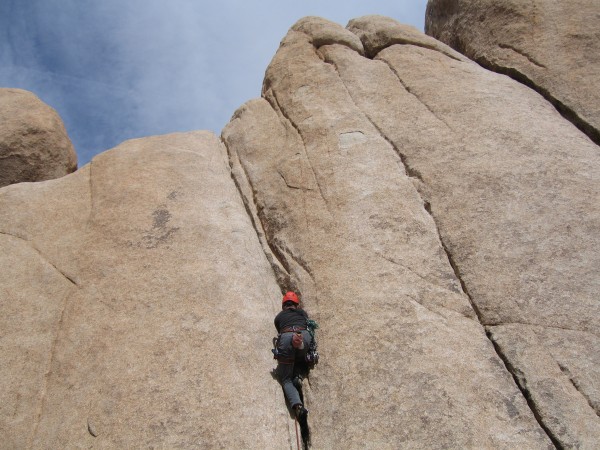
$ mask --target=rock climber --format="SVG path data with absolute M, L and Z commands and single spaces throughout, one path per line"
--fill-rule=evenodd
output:
M 301 398 L 301 388 L 302 378 L 307 370 L 307 353 L 309 361 L 317 355 L 313 335 L 308 331 L 309 318 L 307 313 L 302 309 L 297 295 L 290 290 L 282 298 L 282 311 L 278 313 L 274 320 L 275 326 L 279 335 L 276 341 L 274 353 L 278 363 L 276 373 L 284 391 L 285 396 L 290 406 L 299 420 L 305 420 L 308 413 Z

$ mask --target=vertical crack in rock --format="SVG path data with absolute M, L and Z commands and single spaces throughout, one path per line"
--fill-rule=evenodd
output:
M 514 80 L 534 90 L 544 97 L 547 101 L 551 103 L 562 116 L 590 138 L 595 144 L 600 145 L 600 131 L 578 115 L 576 111 L 571 108 L 552 95 L 549 90 L 537 84 L 524 73 L 513 67 L 508 67 L 502 66 L 490 60 L 484 56 L 480 56 L 474 60 L 484 68 L 491 71 L 508 76 Z
M 318 56 L 327 64 L 333 67 L 336 73 L 347 93 L 357 110 L 361 112 L 364 116 L 386 142 L 392 147 L 399 158 L 405 173 L 410 177 L 423 181 L 422 175 L 415 169 L 412 169 L 409 164 L 407 164 L 405 155 L 401 153 L 394 143 L 385 135 L 381 129 L 372 119 L 369 114 L 361 109 L 356 102 L 350 90 L 347 86 L 340 74 L 337 66 L 334 61 L 330 60 L 317 49 L 316 50 Z M 425 204 L 428 205 L 428 203 L 421 198 Z
M 277 245 L 276 242 L 275 246 L 282 254 L 286 255 L 308 274 L 316 285 L 315 279 L 311 270 L 305 261 L 298 256 L 293 255 L 293 254 L 289 249 L 284 246 Z
M 438 237 L 444 251 L 452 268 L 454 273 L 460 284 L 463 291 L 467 297 L 477 317 L 480 324 L 484 327 L 484 322 L 480 311 L 477 305 L 474 301 L 472 296 L 469 291 L 457 264 L 454 259 L 452 252 L 448 248 L 445 243 L 439 230 L 439 227 L 435 218 L 431 211 L 428 211 L 436 225 L 436 229 L 438 233 Z
M 374 254 L 386 261 L 392 264 L 402 268 L 409 273 L 414 275 L 422 280 L 429 285 L 433 285 L 440 289 L 445 290 L 447 288 L 431 281 L 423 275 L 419 273 L 412 268 L 408 266 L 397 261 L 393 258 L 388 257 L 378 251 L 374 251 Z M 406 294 L 406 295 L 421 306 L 427 309 L 434 314 L 439 315 L 439 313 L 433 310 L 426 305 L 421 302 L 416 298 L 410 295 Z M 467 319 L 472 319 L 472 317 L 462 312 L 459 313 Z M 465 287 L 459 278 L 459 281 L 464 292 L 466 293 Z M 362 248 L 366 250 L 373 250 L 361 245 Z M 473 310 L 477 313 L 476 307 L 472 303 Z M 452 309 L 453 313 L 458 311 Z M 425 208 L 428 213 L 431 212 Z M 449 253 L 446 251 L 447 257 Z M 481 324 L 481 320 L 479 317 L 479 321 Z
M 236 151 L 231 149 L 223 138 L 219 137 L 227 152 L 230 176 L 234 184 L 246 211 L 261 247 L 270 266 L 274 276 L 275 280 L 279 287 L 281 292 L 288 290 L 297 290 L 297 286 L 291 279 L 289 267 L 287 262 L 269 240 L 261 219 L 256 196 L 256 191 L 250 180 L 249 176 Z M 293 435 L 288 422 L 288 440 L 289 448 L 293 449 Z M 236 160 L 241 172 L 239 176 L 244 178 L 239 180 L 234 169 L 234 157 Z M 241 183 L 244 183 L 250 190 L 252 196 L 250 199 L 244 192 Z
M 241 161 L 238 163 L 245 179 L 245 184 L 249 186 L 252 196 L 251 200 L 245 195 L 241 186 L 242 180 L 238 180 L 234 173 L 233 160 L 232 162 L 234 150 L 230 149 L 225 140 L 220 138 L 228 154 L 228 160 L 230 175 L 244 206 L 246 212 L 248 216 L 266 257 L 272 269 L 276 281 L 282 291 L 296 288 L 296 284 L 291 279 L 289 266 L 278 250 L 271 243 L 267 236 L 258 207 L 256 196 L 256 192 Z M 255 214 L 249 202 L 253 202 Z M 240 158 L 236 151 L 235 157 Z
M 265 98 L 269 103 L 273 109 L 281 115 L 293 128 L 296 131 L 302 142 L 305 155 L 312 172 L 320 194 L 331 217 L 335 217 L 330 208 L 329 202 L 324 194 L 320 181 L 315 171 L 307 149 L 306 142 L 298 126 L 287 113 L 280 103 L 275 92 L 271 88 L 271 96 L 265 96 Z M 272 100 L 269 98 L 272 97 Z
M 545 432 L 556 448 L 562 449 L 562 446 L 556 438 L 544 423 L 534 403 L 528 390 L 521 385 L 513 367 L 506 356 L 501 351 L 499 347 L 494 341 L 486 329 L 486 335 L 488 339 L 492 344 L 497 356 L 503 361 L 505 369 L 512 377 L 517 387 L 520 391 L 525 399 L 529 408 L 543 431 Z M 485 330 L 485 322 L 482 315 L 469 290 L 464 280 L 458 265 L 455 260 L 453 254 L 447 246 L 443 238 L 437 221 L 428 203 L 423 199 L 425 208 L 434 222 L 440 243 L 447 257 L 449 263 L 463 291 L 467 297 L 472 308 L 475 313 L 479 323 Z M 406 158 L 394 144 L 380 131 L 382 135 L 393 147 L 398 153 L 408 173 L 411 173 L 410 165 L 407 163 Z M 418 178 L 423 181 L 421 177 Z
M 419 171 L 411 167 L 406 157 L 395 144 L 374 121 L 367 112 L 363 111 L 358 105 L 340 74 L 337 66 L 334 61 L 329 60 L 317 50 L 318 54 L 325 63 L 331 65 L 335 70 L 342 84 L 356 108 L 361 112 L 377 131 L 382 138 L 387 142 L 399 157 L 404 168 L 405 172 L 408 176 L 416 178 L 422 182 L 424 182 L 423 178 Z M 431 211 L 429 203 L 417 192 L 425 209 L 434 222 L 439 241 L 445 252 L 456 277 L 460 283 L 463 290 L 467 296 L 478 318 L 479 322 L 483 325 L 481 314 L 469 293 L 451 253 L 446 246 L 443 240 L 436 220 Z M 430 111 L 435 117 L 446 125 L 449 129 L 453 130 L 445 121 L 441 119 L 433 112 L 429 106 L 407 88 L 396 71 L 385 61 L 384 61 L 396 76 L 403 87 Z
M 282 292 L 289 290 L 299 291 L 299 287 L 291 275 L 293 273 L 286 255 L 305 271 L 315 283 L 313 275 L 306 263 L 299 258 L 295 257 L 292 252 L 279 245 L 274 238 L 267 233 L 263 221 L 267 221 L 259 210 L 256 195 L 256 191 L 245 168 L 236 151 L 232 150 L 227 144 L 224 139 L 221 138 L 229 156 L 228 160 L 230 171 L 230 175 L 239 194 L 258 238 L 264 253 L 274 273 L 274 277 Z M 235 175 L 233 164 L 234 155 L 237 159 L 237 161 L 242 173 L 239 175 L 245 178 L 239 181 Z M 295 433 L 291 430 L 288 420 L 288 440 L 290 448 L 293 448 L 293 437 Z M 247 198 L 243 191 L 241 184 L 243 182 L 249 187 L 252 194 L 252 198 Z M 308 448 L 308 444 L 305 440 L 303 431 L 304 448 Z M 250 202 L 252 202 L 254 208 L 251 207 Z M 310 429 L 308 433 L 310 436 Z
M 558 366 L 563 373 L 569 380 L 573 386 L 577 391 L 586 401 L 590 407 L 599 418 L 600 416 L 600 410 L 595 407 L 592 401 L 589 396 L 584 393 L 579 384 L 573 377 L 569 369 L 557 361 Z
M 527 386 L 526 380 L 521 372 L 515 367 L 511 363 L 507 355 L 505 355 L 499 344 L 494 340 L 491 331 L 486 328 L 486 334 L 491 343 L 492 343 L 497 354 L 503 362 L 506 369 L 512 376 L 516 385 L 521 392 L 541 429 L 545 432 L 553 444 L 558 449 L 563 450 L 564 446 L 554 434 L 550 428 L 546 426 Z
M 296 132 L 301 141 L 306 158 L 314 177 L 320 196 L 323 200 L 326 209 L 331 217 L 335 217 L 317 174 L 314 168 L 314 164 L 307 150 L 306 141 L 298 125 L 289 115 L 278 99 L 274 89 L 264 90 L 272 95 L 264 94 L 263 97 L 267 101 L 278 116 L 283 117 Z M 275 242 L 271 245 L 271 241 L 274 240 L 272 236 L 267 236 L 267 240 L 271 248 L 274 252 L 278 252 L 279 259 L 286 262 L 286 268 L 291 275 L 292 271 L 287 260 L 286 255 L 303 270 L 306 272 L 312 281 L 316 292 L 318 292 L 318 286 L 312 271 L 306 263 L 300 258 L 294 255 L 293 252 Z M 302 427 L 302 433 L 303 448 L 308 449 L 310 445 L 311 435 L 311 431 L 307 423 Z M 310 389 L 310 377 L 307 373 L 306 379 Z M 315 294 L 315 302 L 318 309 L 318 295 Z
M 398 147 L 383 132 L 379 126 L 373 121 L 369 115 L 365 113 L 365 115 L 369 121 L 375 128 L 381 136 L 392 148 L 396 153 L 400 159 L 400 161 L 406 173 L 410 177 L 415 178 L 424 183 L 425 183 L 422 174 L 416 169 L 412 167 L 408 163 L 406 155 L 402 153 Z M 426 210 L 432 216 L 430 209 L 430 204 L 419 194 Z
M 399 157 L 405 173 L 409 176 L 417 179 L 424 183 L 423 176 L 418 170 L 411 167 L 408 163 L 406 157 L 395 144 L 372 119 L 368 113 L 364 111 L 359 107 L 340 74 L 337 65 L 320 53 L 319 54 L 324 62 L 332 66 L 335 70 L 343 86 L 348 94 L 354 105 L 363 115 L 375 129 L 378 133 L 390 146 Z M 467 295 L 478 317 L 481 323 L 481 317 L 468 292 L 461 277 L 458 276 L 457 269 L 453 263 L 448 250 L 442 241 L 438 226 L 434 216 L 431 212 L 429 203 L 417 192 L 425 209 L 432 218 L 436 227 L 436 231 L 440 242 L 461 285 L 463 290 Z M 400 265 L 424 279 L 423 277 L 407 267 L 402 265 L 395 261 L 378 254 L 378 255 L 392 263 Z M 425 105 L 430 112 L 435 115 L 431 109 L 419 99 L 419 101 Z M 402 84 L 404 86 L 397 73 L 394 72 Z M 404 88 L 410 93 L 406 87 Z

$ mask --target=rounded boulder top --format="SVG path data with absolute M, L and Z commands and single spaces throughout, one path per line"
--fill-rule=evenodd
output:
M 43 102 L 33 93 L 21 89 L 3 88 L 0 91 L 0 187 L 15 183 L 40 181 L 58 178 L 77 170 L 77 156 L 60 117 L 55 110 Z

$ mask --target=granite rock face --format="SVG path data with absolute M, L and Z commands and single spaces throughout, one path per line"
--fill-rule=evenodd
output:
M 555 442 L 568 447 L 592 448 L 600 438 L 600 422 L 597 409 L 600 305 L 598 301 L 600 252 L 600 158 L 597 146 L 558 113 L 547 101 L 530 89 L 506 77 L 483 70 L 478 66 L 417 45 L 390 46 L 376 55 L 375 60 L 365 62 L 348 52 L 332 49 L 324 57 L 335 65 L 356 103 L 402 156 L 433 216 L 453 264 L 486 329 L 532 405 L 541 422 Z M 349 29 L 368 37 L 374 22 L 388 20 L 374 17 L 351 21 Z M 539 373 L 553 373 L 541 383 L 534 382 Z M 525 347 L 531 357 L 517 357 Z
M 239 107 L 219 138 L 205 131 L 132 140 L 95 158 L 90 164 L 63 179 L 0 188 L 0 322 L 0 375 L 8 389 L 0 391 L 0 434 L 8 448 L 295 448 L 295 431 L 280 388 L 269 372 L 275 366 L 269 351 L 282 290 L 297 289 L 309 314 L 319 322 L 320 363 L 303 384 L 314 448 L 386 449 L 405 448 L 594 448 L 600 440 L 600 309 L 597 294 L 600 290 L 600 156 L 597 146 L 538 93 L 506 76 L 490 72 L 439 41 L 385 17 L 369 16 L 352 20 L 346 28 L 317 17 L 302 18 L 286 35 L 266 72 L 262 96 Z
M 77 158 L 71 142 L 68 137 L 62 121 L 56 112 L 33 94 L 24 90 L 0 88 L 0 187 L 15 183 L 47 180 L 61 177 L 76 170 L 77 166 Z
M 132 140 L 95 158 L 92 163 L 65 178 L 41 183 L 10 186 L 0 190 L 0 285 L 1 373 L 0 430 L 3 448 L 159 448 L 285 448 L 288 444 L 287 410 L 279 397 L 279 388 L 269 373 L 273 362 L 266 345 L 273 333 L 272 319 L 277 310 L 279 289 L 231 177 L 225 149 L 216 136 L 207 131 Z
M 600 169 L 597 146 L 565 119 L 540 95 L 509 78 L 486 71 L 449 48 L 387 18 L 372 16 L 351 21 L 347 30 L 360 37 L 364 47 L 357 49 L 350 36 L 323 44 L 306 30 L 326 28 L 318 18 L 305 19 L 291 29 L 266 73 L 262 100 L 251 101 L 238 110 L 223 134 L 241 184 L 247 183 L 256 203 L 256 213 L 280 265 L 287 268 L 324 324 L 322 347 L 329 358 L 311 380 L 311 399 L 319 406 L 312 417 L 322 427 L 314 437 L 318 447 L 330 447 L 342 439 L 358 448 L 367 441 L 373 448 L 420 445 L 424 447 L 541 447 L 550 444 L 590 448 L 600 435 L 597 412 L 598 350 L 598 245 Z M 476 371 L 467 373 L 451 364 L 458 360 Z M 369 384 L 368 400 L 357 393 Z M 503 398 L 518 401 L 500 409 Z M 511 372 L 520 390 L 506 377 Z M 518 357 L 525 348 L 532 358 Z M 420 316 L 426 307 L 427 321 Z
M 487 68 L 501 73 L 505 73 L 539 91 L 559 109 L 564 115 L 600 145 L 600 6 L 597 0 L 571 0 L 565 1 L 543 0 L 529 1 L 507 0 L 428 0 L 425 25 L 426 33 L 446 43 Z

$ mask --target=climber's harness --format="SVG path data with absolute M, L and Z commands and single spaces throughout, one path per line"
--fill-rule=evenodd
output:
M 308 329 L 304 327 L 293 326 L 291 327 L 286 327 L 281 330 L 279 335 L 280 335 L 287 332 L 295 332 L 304 331 Z
M 308 319 L 305 327 L 298 326 L 286 327 L 281 330 L 277 337 L 273 338 L 273 344 L 274 348 L 271 350 L 276 360 L 280 363 L 285 364 L 293 364 L 296 360 L 293 358 L 283 358 L 279 350 L 279 342 L 282 334 L 291 332 L 300 334 L 303 331 L 308 331 L 311 337 L 311 339 L 308 350 L 305 356 L 305 360 L 310 368 L 312 368 L 318 363 L 319 357 L 315 335 L 315 330 L 320 326 L 313 320 Z

